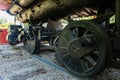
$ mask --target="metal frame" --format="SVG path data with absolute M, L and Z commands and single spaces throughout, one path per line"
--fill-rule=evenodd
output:
M 115 9 L 115 13 L 116 17 L 115 18 L 117 30 L 119 35 L 120 35 L 120 0 L 116 0 L 116 2 L 115 6 L 116 4 Z

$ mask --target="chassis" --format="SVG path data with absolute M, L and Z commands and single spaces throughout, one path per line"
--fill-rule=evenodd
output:
M 59 62 L 60 63 L 64 65 L 64 67 L 68 69 L 69 71 L 78 76 L 85 77 L 92 77 L 96 75 L 102 71 L 108 66 L 114 65 L 116 67 L 120 68 L 120 22 L 120 0 L 116 0 L 113 4 L 115 4 L 108 7 L 97 6 L 98 10 L 96 11 L 99 12 L 95 15 L 98 17 L 90 20 L 75 20 L 71 19 L 71 16 L 67 14 L 68 18 L 67 16 L 68 25 L 62 30 L 56 31 L 58 30 L 52 31 L 51 31 L 48 29 L 43 27 L 42 24 L 43 23 L 45 22 L 46 16 L 44 15 L 40 15 L 44 17 L 41 18 L 31 17 L 27 16 L 25 20 L 23 19 L 20 21 L 23 22 L 23 23 L 27 21 L 31 25 L 29 25 L 28 29 L 23 28 L 24 34 L 21 35 L 25 37 L 23 37 L 20 39 L 19 40 L 23 41 L 25 48 L 28 52 L 32 54 L 34 53 L 36 54 L 39 50 L 41 41 L 48 41 L 50 44 L 50 46 L 54 46 L 56 54 L 55 53 L 56 58 Z M 53 17 L 51 14 L 46 17 L 49 17 L 50 15 L 50 19 L 56 20 L 61 18 L 65 16 L 66 15 L 64 15 Z M 111 23 L 110 22 L 110 16 L 111 18 L 114 14 L 115 16 L 115 22 Z M 15 15 L 20 12 L 12 13 L 11 13 L 9 8 L 9 10 L 6 12 Z M 19 19 L 26 16 L 22 15 L 24 16 L 19 17 Z M 9 35 L 9 37 L 15 38 L 13 37 Z M 59 5 L 63 7 L 62 8 L 65 6 Z M 29 21 L 27 18 L 29 17 Z M 76 6 L 75 8 L 72 9 L 76 9 Z M 17 39 L 19 38 L 17 37 L 16 37 Z M 36 24 L 39 23 L 41 24 Z

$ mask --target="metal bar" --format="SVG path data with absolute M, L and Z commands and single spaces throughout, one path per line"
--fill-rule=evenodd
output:
M 49 65 L 53 66 L 62 71 L 69 73 L 69 71 L 62 67 L 57 65 L 57 64 L 54 63 L 50 61 L 48 61 L 44 58 L 40 57 L 36 55 L 31 56 L 35 59 L 39 60 Z
M 74 77 L 75 79 L 76 80 L 92 80 L 92 78 L 84 78 L 84 79 L 74 75 L 69 72 L 69 71 L 62 67 L 44 58 L 40 57 L 36 55 L 33 55 L 32 58 L 37 60 L 38 61 L 42 62 L 50 66 L 55 68 L 68 74 Z
M 116 4 L 114 5 L 116 5 L 115 9 L 116 7 L 115 11 L 116 9 L 115 15 L 116 15 L 115 19 L 117 30 L 119 36 L 120 34 L 120 0 L 116 0 Z

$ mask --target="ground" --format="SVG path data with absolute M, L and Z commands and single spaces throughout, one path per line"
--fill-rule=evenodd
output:
M 24 48 L 22 44 L 19 44 L 15 46 L 11 46 L 7 44 L 2 44 L 4 45 L 0 45 L 0 80 L 120 80 L 120 70 L 118 69 L 111 68 L 107 68 L 105 71 L 98 75 L 93 78 L 84 78 L 84 79 L 73 75 L 66 70 L 65 68 L 59 66 L 54 56 L 54 51 L 48 50 L 50 49 L 42 50 L 42 47 L 38 55 L 32 55 L 27 52 Z

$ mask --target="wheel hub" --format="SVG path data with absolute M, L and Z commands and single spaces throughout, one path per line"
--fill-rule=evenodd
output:
M 93 41 L 89 39 L 91 38 L 87 39 L 89 38 L 78 38 L 73 40 L 72 40 L 69 45 L 69 54 L 74 58 L 78 58 L 82 57 L 90 52 L 90 50 L 94 49 L 93 48 L 92 49 L 90 44 L 93 43 L 90 41 Z

